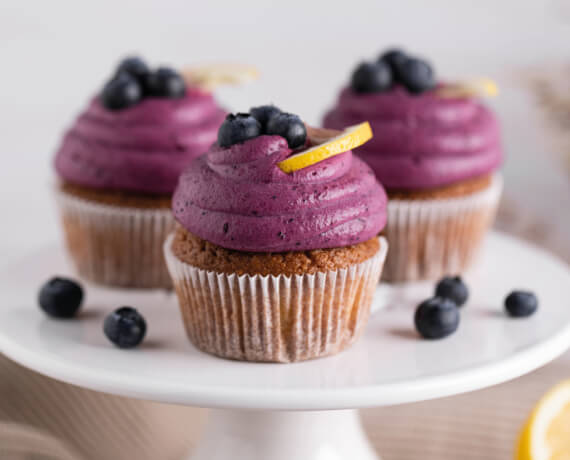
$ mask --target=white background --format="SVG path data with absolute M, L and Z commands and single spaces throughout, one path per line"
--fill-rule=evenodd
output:
M 243 111 L 252 105 L 273 102 L 317 124 L 358 60 L 375 57 L 383 48 L 395 44 L 405 45 L 413 52 L 431 58 L 438 74 L 445 79 L 484 75 L 497 79 L 502 95 L 491 102 L 501 116 L 508 159 L 505 168 L 508 195 L 517 197 L 524 208 L 551 221 L 561 242 L 568 242 L 570 190 L 567 174 L 548 158 L 548 142 L 540 129 L 541 119 L 532 108 L 532 98 L 525 91 L 523 74 L 530 69 L 545 67 L 570 59 L 570 6 L 566 0 L 525 1 L 487 0 L 373 1 L 355 0 L 314 2 L 297 0 L 279 1 L 212 1 L 154 0 L 121 1 L 103 0 L 89 2 L 74 0 L 38 1 L 0 0 L 0 141 L 2 162 L 0 166 L 0 253 L 4 260 L 56 239 L 59 233 L 49 188 L 54 179 L 50 161 L 63 131 L 112 71 L 117 60 L 126 53 L 139 52 L 154 64 L 164 63 L 179 66 L 212 61 L 233 61 L 255 64 L 261 72 L 260 81 L 238 89 L 225 89 L 218 92 L 219 99 L 230 109 Z

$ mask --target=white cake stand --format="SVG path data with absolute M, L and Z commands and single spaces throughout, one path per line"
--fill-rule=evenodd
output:
M 480 264 L 465 277 L 471 289 L 469 304 L 463 308 L 460 329 L 452 337 L 438 341 L 420 340 L 413 329 L 413 308 L 433 291 L 433 283 L 420 283 L 403 287 L 380 287 L 375 302 L 380 309 L 374 314 L 363 338 L 350 350 L 334 357 L 296 364 L 259 364 L 227 361 L 199 352 L 186 340 L 174 295 L 166 292 L 125 291 L 86 285 L 87 296 L 82 314 L 75 320 L 60 321 L 47 318 L 37 307 L 36 296 L 39 286 L 52 275 L 70 273 L 60 247 L 51 247 L 23 259 L 0 274 L 0 290 L 3 300 L 0 310 L 0 350 L 19 363 L 56 379 L 99 391 L 157 401 L 214 408 L 202 440 L 192 456 L 192 460 L 320 460 L 377 459 L 360 426 L 356 408 L 399 404 L 441 397 L 483 388 L 514 378 L 546 364 L 570 347 L 570 273 L 566 265 L 542 251 L 507 236 L 494 233 L 488 238 Z M 148 335 L 142 347 L 127 351 L 115 349 L 102 334 L 102 320 L 106 313 L 121 305 L 132 305 L 140 310 L 148 322 Z M 540 311 L 529 319 L 509 319 L 503 314 L 502 303 L 505 296 L 513 288 L 527 288 L 536 292 L 540 300 Z

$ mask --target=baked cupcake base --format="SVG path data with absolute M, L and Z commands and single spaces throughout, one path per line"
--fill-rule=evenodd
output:
M 166 237 L 174 227 L 174 221 L 170 208 L 170 199 L 166 197 L 157 197 L 115 192 L 99 191 L 62 183 L 57 187 L 56 196 L 62 220 L 66 245 L 72 260 L 79 275 L 89 281 L 104 285 L 134 288 L 171 288 L 172 284 L 163 257 L 162 246 Z
M 228 250 L 204 241 L 180 228 L 169 236 L 164 246 L 165 257 L 177 294 L 186 331 L 190 340 L 197 348 L 220 357 L 246 361 L 273 362 L 294 362 L 317 358 L 337 353 L 354 343 L 363 331 L 369 315 L 372 298 L 382 270 L 388 247 L 384 238 L 375 238 L 369 242 L 345 248 L 282 254 L 254 254 Z M 250 273 L 236 274 L 236 264 L 243 267 L 240 257 L 265 259 L 261 264 L 271 271 L 279 267 L 279 259 L 288 260 L 287 266 L 296 268 L 288 274 L 260 274 L 251 272 L 253 265 L 245 266 Z M 218 259 L 220 270 L 209 270 L 196 265 L 210 264 Z M 296 273 L 302 265 L 304 273 Z M 306 265 L 307 259 L 315 261 Z
M 436 191 L 400 193 L 389 193 L 387 225 L 382 233 L 387 239 L 390 245 L 390 251 L 382 277 L 385 281 L 396 282 L 435 279 L 446 275 L 462 273 L 473 263 L 485 235 L 493 223 L 502 190 L 502 179 L 499 173 L 483 178 Z

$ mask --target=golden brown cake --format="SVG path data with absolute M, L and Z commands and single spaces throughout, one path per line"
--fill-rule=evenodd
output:
M 269 362 L 295 362 L 339 353 L 356 341 L 365 327 L 387 250 L 386 240 L 377 236 L 385 224 L 387 195 L 368 167 L 348 150 L 341 150 L 336 155 L 307 162 L 306 158 L 287 173 L 279 166 L 294 156 L 293 145 L 306 147 L 305 127 L 297 116 L 282 113 L 274 107 L 266 107 L 278 120 L 262 117 L 261 108 L 252 109 L 252 114 L 229 115 L 220 129 L 217 143 L 208 152 L 191 163 L 181 176 L 173 198 L 173 212 L 180 226 L 168 239 L 164 249 L 187 333 L 191 342 L 203 351 L 229 359 Z M 262 134 L 282 129 L 282 134 Z
M 140 58 L 127 58 L 121 62 L 113 77 L 93 99 L 65 135 L 55 157 L 55 168 L 60 181 L 56 189 L 67 248 L 79 275 L 88 280 L 100 284 L 133 288 L 172 288 L 164 261 L 162 246 L 167 234 L 174 228 L 174 220 L 170 211 L 171 197 L 179 175 L 186 164 L 204 151 L 215 139 L 217 130 L 225 115 L 209 92 L 193 87 L 187 88 L 181 76 L 173 70 L 162 71 L 150 69 Z M 153 81 L 152 91 L 146 85 Z
M 325 128 L 339 128 L 368 120 L 374 131 L 374 139 L 355 151 L 372 169 L 387 191 L 389 198 L 387 225 L 383 232 L 391 246 L 382 278 L 394 282 L 435 279 L 448 275 L 461 273 L 470 267 L 479 252 L 483 238 L 492 224 L 502 189 L 502 181 L 499 172 L 503 157 L 498 120 L 490 108 L 481 103 L 479 96 L 484 91 L 492 92 L 496 87 L 487 79 L 476 84 L 439 82 L 429 62 L 401 50 L 393 49 L 385 52 L 380 59 L 363 63 L 357 66 L 348 85 L 341 91 L 336 104 L 324 117 Z M 381 81 L 377 80 L 378 75 L 385 76 Z

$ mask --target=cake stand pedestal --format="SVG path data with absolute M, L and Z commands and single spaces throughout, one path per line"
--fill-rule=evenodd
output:
M 460 327 L 454 335 L 439 341 L 420 340 L 413 329 L 414 306 L 433 293 L 433 283 L 416 283 L 404 286 L 380 286 L 375 300 L 375 311 L 364 335 L 350 350 L 333 357 L 295 364 L 261 364 L 229 361 L 212 357 L 197 350 L 186 339 L 174 295 L 165 291 L 142 292 L 104 288 L 86 284 L 86 298 L 82 313 L 74 320 L 60 321 L 48 318 L 37 307 L 36 298 L 38 287 L 52 275 L 71 273 L 60 247 L 54 246 L 34 253 L 0 273 L 0 351 L 21 364 L 56 379 L 102 392 L 163 402 L 213 408 L 204 436 L 190 457 L 194 460 L 371 460 L 379 458 L 368 442 L 361 427 L 356 409 L 399 404 L 447 396 L 483 388 L 515 378 L 548 363 L 570 347 L 570 309 L 568 304 L 569 268 L 555 257 L 515 239 L 495 233 L 488 238 L 479 264 L 465 276 L 471 292 L 468 304 L 462 308 Z M 119 350 L 108 342 L 101 331 L 104 315 L 122 305 L 133 305 L 147 318 L 148 334 L 142 346 L 133 350 Z M 502 302 L 507 293 L 517 287 L 535 291 L 540 301 L 540 309 L 532 318 L 512 319 L 504 316 Z
M 378 460 L 377 456 L 367 439 L 361 426 L 357 410 L 323 411 L 289 411 L 235 410 L 211 409 L 207 426 L 201 442 L 191 456 L 191 460 L 223 460 L 234 459 L 265 460 L 289 460 L 293 459 L 326 460 L 341 459 Z

